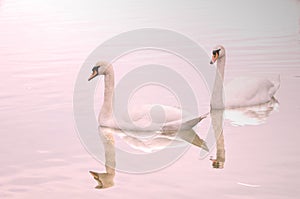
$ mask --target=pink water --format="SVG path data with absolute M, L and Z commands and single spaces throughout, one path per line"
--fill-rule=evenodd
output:
M 299 189 L 300 166 L 299 131 L 300 96 L 299 92 L 300 78 L 300 2 L 295 0 L 280 1 L 274 0 L 241 2 L 232 0 L 228 1 L 189 1 L 185 2 L 163 1 L 67 1 L 46 1 L 30 0 L 26 1 L 2 0 L 0 4 L 0 50 L 1 58 L 0 111 L 1 136 L 0 147 L 0 198 L 154 198 L 158 197 L 175 198 L 298 198 L 300 194 Z M 115 186 L 104 190 L 93 189 L 95 182 L 89 174 L 89 170 L 103 171 L 104 167 L 87 152 L 81 144 L 76 131 L 73 116 L 72 101 L 74 85 L 79 70 L 89 53 L 106 40 L 122 32 L 144 27 L 166 28 L 182 33 L 202 45 L 208 53 L 217 44 L 223 44 L 227 50 L 226 80 L 244 74 L 258 75 L 268 73 L 279 73 L 281 77 L 281 88 L 276 94 L 279 105 L 278 111 L 273 111 L 264 124 L 238 127 L 225 122 L 224 135 L 226 158 L 224 169 L 213 169 L 209 157 L 199 160 L 199 149 L 192 146 L 185 155 L 171 166 L 157 172 L 137 175 L 117 172 L 115 179 Z

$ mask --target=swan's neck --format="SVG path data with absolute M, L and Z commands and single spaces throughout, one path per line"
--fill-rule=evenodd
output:
M 113 106 L 114 85 L 114 72 L 112 66 L 109 66 L 106 70 L 105 78 L 104 79 L 105 83 L 104 96 L 104 101 L 100 112 L 100 116 L 101 120 L 111 119 L 112 118 Z
M 225 62 L 225 56 L 222 57 L 217 60 L 217 68 L 216 73 L 214 86 L 212 95 L 211 100 L 211 107 L 214 109 L 221 109 L 225 108 L 224 102 L 223 99 L 223 84 L 224 80 Z
M 225 56 L 224 56 L 220 58 L 219 58 L 217 62 L 217 71 L 222 79 L 222 83 L 224 79 L 225 64 L 226 58 Z

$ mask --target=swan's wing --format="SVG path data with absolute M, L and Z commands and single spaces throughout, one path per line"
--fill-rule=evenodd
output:
M 226 107 L 235 107 L 252 106 L 252 105 L 265 103 L 271 100 L 275 92 L 271 91 L 274 90 L 275 86 L 272 82 L 265 78 L 243 77 L 238 77 L 240 78 L 236 78 L 227 84 L 225 88 L 225 99 Z

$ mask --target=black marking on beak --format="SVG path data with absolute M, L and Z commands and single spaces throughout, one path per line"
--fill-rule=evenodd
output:
M 218 54 L 218 56 L 221 49 L 216 49 L 218 50 L 213 50 L 212 53 L 214 55 Z
M 221 49 L 216 49 L 218 50 L 213 50 L 212 52 L 213 56 L 212 61 L 211 59 L 210 64 L 214 64 L 218 58 L 219 57 L 219 53 Z

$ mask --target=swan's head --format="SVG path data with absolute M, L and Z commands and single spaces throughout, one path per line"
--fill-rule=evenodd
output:
M 110 66 L 110 64 L 104 61 L 100 61 L 99 63 L 98 61 L 92 69 L 92 73 L 88 79 L 88 81 L 92 80 L 94 78 L 99 75 L 105 75 L 108 67 Z
M 215 47 L 212 51 L 212 58 L 210 64 L 214 64 L 217 60 L 225 56 L 225 48 L 223 46 L 219 45 Z

